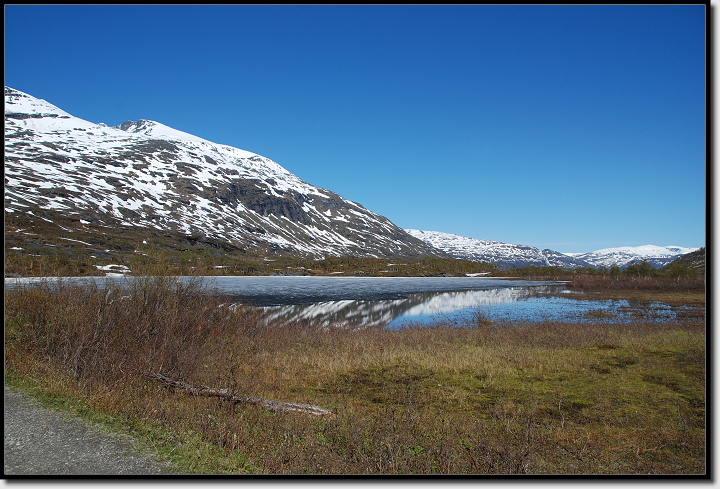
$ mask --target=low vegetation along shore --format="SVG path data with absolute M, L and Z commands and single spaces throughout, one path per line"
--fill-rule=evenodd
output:
M 231 306 L 199 280 L 183 284 L 164 276 L 134 281 L 131 289 L 80 287 L 66 283 L 6 291 L 6 383 L 44 400 L 136 436 L 175 464 L 179 472 L 217 474 L 698 474 L 706 473 L 705 399 L 705 323 L 696 321 L 575 324 L 554 322 L 535 324 L 491 324 L 480 316 L 459 329 L 442 324 L 391 331 L 375 328 L 359 330 L 319 329 L 306 323 L 266 324 L 258 308 Z M 656 280 L 656 292 L 703 295 L 697 283 L 666 280 L 665 288 Z M 320 411 L 274 409 L 257 399 L 318 406 Z

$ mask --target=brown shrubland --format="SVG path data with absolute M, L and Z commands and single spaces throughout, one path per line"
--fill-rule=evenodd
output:
M 493 324 L 480 315 L 462 328 L 441 323 L 398 330 L 319 328 L 305 322 L 268 324 L 258 308 L 231 304 L 199 280 L 182 283 L 170 277 L 139 279 L 127 288 L 78 285 L 68 282 L 5 291 L 7 381 L 47 398 L 72 398 L 88 412 L 100 413 L 152 443 L 184 471 L 199 473 L 345 474 L 705 474 L 705 326 L 702 321 L 636 322 L 630 324 L 545 322 L 528 324 Z M 234 405 L 217 398 L 199 397 L 161 385 L 146 376 L 151 371 L 190 384 L 229 389 L 237 396 L 259 396 L 277 401 L 312 404 L 332 410 L 333 416 L 269 412 L 252 405 Z M 576 286 L 593 288 L 588 280 Z

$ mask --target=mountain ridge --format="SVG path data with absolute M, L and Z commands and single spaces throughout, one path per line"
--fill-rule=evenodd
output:
M 532 246 L 512 244 L 489 240 L 482 240 L 443 232 L 406 229 L 408 233 L 443 251 L 453 257 L 475 261 L 483 261 L 497 265 L 501 269 L 531 266 L 545 267 L 554 266 L 569 269 L 591 267 L 587 262 L 550 250 L 540 250 Z
M 661 247 L 654 245 L 645 245 L 637 247 L 629 247 L 607 248 L 588 253 L 574 253 L 566 254 L 547 249 L 541 250 L 532 246 L 512 244 L 489 240 L 484 240 L 466 237 L 450 233 L 405 229 L 408 233 L 445 252 L 454 257 L 474 261 L 483 261 L 495 264 L 501 269 L 534 266 L 544 267 L 555 266 L 566 269 L 587 268 L 609 268 L 615 265 L 623 269 L 634 263 L 646 260 L 656 268 L 661 268 L 682 255 L 693 252 L 699 249 L 674 246 Z
M 617 266 L 622 269 L 626 268 L 631 264 L 643 261 L 647 261 L 656 268 L 661 268 L 681 256 L 698 250 L 700 248 L 692 248 L 672 246 L 642 245 L 635 247 L 621 247 L 600 249 L 589 253 L 573 254 L 575 258 L 586 261 L 596 268 L 608 268 L 613 266 Z
M 5 213 L 21 213 L 63 217 L 100 229 L 104 226 L 153 229 L 182 237 L 203 236 L 212 241 L 252 252 L 320 257 L 325 256 L 414 257 L 446 255 L 411 236 L 385 218 L 328 190 L 312 186 L 273 161 L 255 153 L 209 141 L 150 120 L 126 121 L 113 127 L 82 120 L 45 101 L 5 86 Z

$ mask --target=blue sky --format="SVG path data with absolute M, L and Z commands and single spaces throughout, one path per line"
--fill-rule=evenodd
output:
M 706 166 L 705 5 L 485 6 L 163 6 L 5 5 L 5 84 L 51 103 L 82 119 L 114 125 L 127 120 L 150 119 L 218 143 L 231 145 L 269 157 L 309 183 L 333 191 L 388 218 L 400 227 L 440 231 L 567 252 L 587 252 L 607 247 L 650 245 L 705 246 Z

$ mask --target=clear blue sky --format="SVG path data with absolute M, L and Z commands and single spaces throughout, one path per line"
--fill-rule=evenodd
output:
M 597 6 L 101 6 L 5 5 L 5 84 L 51 103 L 82 119 L 114 125 L 126 120 L 151 119 L 198 136 L 267 156 L 309 183 L 333 191 L 388 218 L 400 227 L 437 231 L 570 252 L 649 244 L 696 247 L 705 246 L 706 166 L 705 5 Z

